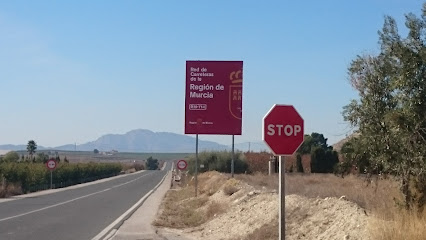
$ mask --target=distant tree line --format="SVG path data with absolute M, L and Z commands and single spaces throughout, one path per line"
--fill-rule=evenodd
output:
M 227 173 L 231 173 L 232 152 L 226 151 L 215 151 L 211 152 L 203 152 L 199 153 L 199 163 L 198 172 L 215 171 Z M 244 157 L 244 155 L 240 152 L 236 152 L 234 156 L 234 173 L 247 173 L 249 170 L 248 165 Z M 188 162 L 188 169 L 191 174 L 195 173 L 195 156 L 191 156 Z

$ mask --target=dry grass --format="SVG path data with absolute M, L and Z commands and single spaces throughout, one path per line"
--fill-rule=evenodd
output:
M 215 217 L 220 214 L 224 213 L 226 211 L 227 207 L 227 205 L 223 203 L 220 203 L 216 201 L 213 201 L 212 203 L 208 205 L 206 213 L 206 215 L 208 219 L 211 219 Z
M 239 183 L 239 181 L 231 178 L 226 181 L 224 185 L 223 191 L 226 196 L 230 196 L 239 191 L 239 188 L 237 186 Z
M 236 186 L 228 185 L 224 187 L 224 191 L 225 195 L 230 196 L 235 193 L 239 190 Z
M 268 240 L 274 240 L 278 239 L 279 235 L 278 230 L 278 216 L 275 216 L 277 217 L 270 222 L 265 224 L 261 227 L 255 230 L 244 238 L 236 239 L 234 240 L 251 240 L 255 239 Z
M 370 222 L 370 226 L 369 231 L 371 235 L 374 240 L 386 240 L 390 239 L 395 240 L 422 240 L 426 239 L 426 214 L 420 215 L 414 212 L 409 212 L 405 210 L 399 210 L 395 209 L 391 211 L 392 215 L 391 217 L 373 218 Z
M 396 207 L 395 200 L 401 200 L 402 196 L 399 191 L 397 182 L 390 179 L 384 179 L 372 182 L 368 182 L 362 177 L 354 175 L 350 175 L 343 178 L 330 174 L 286 174 L 286 195 L 291 194 L 295 194 L 313 198 L 318 197 L 322 198 L 329 197 L 338 197 L 345 196 L 348 200 L 356 203 L 360 206 L 368 210 L 381 211 Z
M 20 186 L 19 185 L 11 184 L 2 184 L 0 187 L 0 198 L 4 198 L 12 196 L 19 195 L 23 194 L 23 192 Z
M 194 190 L 191 188 L 183 188 L 178 190 L 171 190 L 167 193 L 165 198 L 162 203 L 161 212 L 157 219 L 152 223 L 156 226 L 159 226 L 177 228 L 184 228 L 198 226 L 206 221 L 205 214 L 199 210 L 208 200 L 206 197 L 194 198 Z
M 213 172 L 201 174 L 198 179 L 199 183 L 199 194 L 195 198 L 194 179 L 189 179 L 185 176 L 182 176 L 181 183 L 183 187 L 168 191 L 165 198 L 162 203 L 160 213 L 159 215 L 153 224 L 156 226 L 176 228 L 185 228 L 198 226 L 216 216 L 226 211 L 226 205 L 215 201 L 211 202 L 208 201 L 210 196 L 217 192 L 222 185 L 225 184 L 226 178 L 218 177 L 218 173 Z
M 258 189 L 266 188 L 267 189 L 278 189 L 278 175 L 274 174 L 270 176 L 258 172 L 252 175 L 245 174 L 241 174 L 235 175 L 235 178 L 244 182 Z
M 219 173 L 215 171 L 211 171 L 213 172 L 207 172 L 200 175 L 199 175 L 198 179 L 199 183 L 199 193 L 202 194 L 206 194 L 209 196 L 211 196 L 217 192 L 223 185 L 227 180 Z M 189 184 L 193 185 L 195 181 L 190 181 Z

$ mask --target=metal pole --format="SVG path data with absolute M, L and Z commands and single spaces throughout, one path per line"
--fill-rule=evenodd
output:
M 50 170 L 50 188 L 53 189 L 53 185 L 52 176 L 52 172 L 54 171 Z
M 231 175 L 233 179 L 234 177 L 234 135 L 232 135 L 232 154 L 231 169 Z
M 285 238 L 285 167 L 284 158 L 281 156 L 279 156 L 279 196 L 280 200 L 279 213 L 279 240 L 284 240 Z
M 195 172 L 195 197 L 197 197 L 198 183 L 198 177 L 197 179 L 198 171 L 198 134 L 196 134 L 196 155 Z

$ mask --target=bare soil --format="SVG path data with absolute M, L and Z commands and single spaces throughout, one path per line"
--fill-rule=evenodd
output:
M 243 239 L 278 239 L 278 194 L 274 188 L 253 184 L 247 182 L 259 182 L 260 176 L 257 176 L 257 180 L 247 181 L 233 179 L 226 175 L 215 172 L 209 172 L 199 175 L 199 184 L 200 194 L 195 198 L 193 188 L 193 180 L 182 178 L 182 188 L 172 190 L 173 194 L 168 196 L 163 203 L 155 225 L 159 227 L 168 227 L 166 231 L 173 232 L 187 239 L 202 239 L 211 240 L 228 239 L 232 240 Z M 318 197 L 312 198 L 293 194 L 286 196 L 286 239 L 370 239 L 367 228 L 368 222 L 371 217 L 365 210 L 355 203 L 348 201 L 346 197 L 328 197 L 324 198 Z M 202 204 L 184 209 L 186 216 L 191 216 L 195 213 L 202 217 L 192 225 L 181 226 L 177 222 L 185 221 L 179 218 L 180 214 L 174 209 L 175 217 L 171 218 L 167 208 L 186 205 L 184 203 L 196 201 L 196 199 L 202 199 Z M 176 195 L 180 191 L 187 194 Z M 264 178 L 261 182 L 267 182 Z

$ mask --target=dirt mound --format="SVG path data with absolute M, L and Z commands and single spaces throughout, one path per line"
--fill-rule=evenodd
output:
M 275 194 L 257 194 L 251 192 L 251 195 L 243 196 L 235 200 L 225 213 L 217 217 L 197 228 L 187 231 L 196 239 L 216 240 L 219 239 L 238 239 L 243 238 L 248 234 L 261 227 L 276 217 L 278 200 Z
M 188 239 L 204 239 L 208 240 L 227 239 L 231 240 L 244 239 L 260 239 L 265 240 L 278 238 L 278 193 L 274 190 L 264 188 L 260 190 L 250 185 L 245 181 L 230 178 L 226 175 L 214 172 L 200 174 L 200 194 L 199 199 L 203 199 L 203 206 L 199 206 L 196 211 L 205 215 L 207 220 L 199 226 L 180 230 L 171 230 Z M 366 226 L 369 218 L 361 207 L 343 198 L 309 198 L 297 195 L 287 195 L 286 200 L 286 239 L 325 239 L 329 240 L 356 239 L 369 239 Z M 185 201 L 194 200 L 193 196 Z M 225 209 L 213 210 L 216 208 L 223 208 L 225 205 Z M 176 204 L 184 204 L 184 202 Z
M 288 239 L 322 239 L 326 240 L 357 239 L 369 239 L 367 232 L 367 225 L 368 217 L 363 209 L 354 203 L 344 200 L 344 196 L 340 199 L 334 198 L 316 199 L 312 199 L 296 195 L 290 195 L 286 197 L 286 235 Z
M 354 239 L 369 239 L 366 229 L 368 218 L 362 209 L 355 204 L 346 200 L 334 198 L 319 199 L 312 199 L 296 195 L 290 195 L 286 197 L 286 239 L 316 239 L 331 240 Z M 223 214 L 206 223 L 199 227 L 186 230 L 192 238 L 197 239 L 215 240 L 218 239 L 248 239 L 247 235 L 251 234 L 255 231 L 260 229 L 273 221 L 278 221 L 278 196 L 276 193 L 256 192 L 249 192 L 244 196 L 234 200 L 228 210 Z

